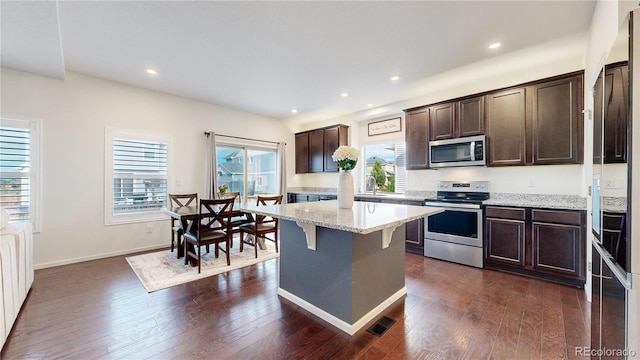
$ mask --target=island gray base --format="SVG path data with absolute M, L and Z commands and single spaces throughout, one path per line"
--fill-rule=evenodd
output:
M 278 294 L 351 335 L 355 333 L 389 306 L 406 294 L 405 279 L 405 256 L 404 249 L 405 225 L 400 225 L 393 231 L 391 242 L 387 248 L 382 248 L 382 230 L 367 234 L 360 234 L 316 226 L 316 250 L 308 249 L 304 232 L 295 222 L 280 220 L 280 265 Z

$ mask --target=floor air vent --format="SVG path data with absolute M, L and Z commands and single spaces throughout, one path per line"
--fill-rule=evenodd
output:
M 372 333 L 377 336 L 381 336 L 392 326 L 396 323 L 396 321 L 392 319 L 385 316 L 383 316 L 370 327 L 366 330 L 371 333 Z

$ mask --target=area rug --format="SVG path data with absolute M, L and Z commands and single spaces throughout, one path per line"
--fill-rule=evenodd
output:
M 258 256 L 256 260 L 253 246 L 246 247 L 242 253 L 236 248 L 231 248 L 230 259 L 231 266 L 227 266 L 225 252 L 220 252 L 219 258 L 215 258 L 213 246 L 210 253 L 206 253 L 203 246 L 201 273 L 197 274 L 199 268 L 184 264 L 184 258 L 176 259 L 176 253 L 166 250 L 129 257 L 125 258 L 148 293 L 226 272 L 275 258 L 279 256 L 275 251 L 274 245 L 268 242 L 267 249 L 258 251 Z

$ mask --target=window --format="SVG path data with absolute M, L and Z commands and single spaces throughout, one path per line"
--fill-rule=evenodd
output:
M 366 192 L 373 192 L 373 182 L 367 180 L 373 176 L 376 180 L 376 190 L 380 191 L 396 193 L 404 193 L 406 190 L 407 182 L 405 156 L 405 142 L 390 143 L 365 145 L 363 151 L 365 161 L 364 180 L 364 188 Z
M 279 194 L 277 170 L 277 149 L 275 144 L 270 148 L 267 143 L 250 142 L 238 140 L 232 143 L 223 137 L 216 141 L 216 151 L 217 177 L 218 187 L 226 183 L 231 191 L 239 191 L 244 200 L 254 199 L 259 195 L 272 195 Z
M 40 231 L 39 191 L 40 165 L 39 161 L 40 157 L 40 123 L 36 121 L 15 120 L 2 118 L 0 122 L 0 207 L 5 208 L 10 215 L 10 222 L 31 221 L 35 231 Z
M 112 224 L 165 219 L 165 215 L 160 211 L 166 207 L 169 181 L 169 154 L 171 139 L 167 137 L 139 134 L 135 133 L 108 129 L 106 133 L 107 157 L 105 174 L 107 174 L 105 196 L 106 210 L 105 222 L 108 226 Z

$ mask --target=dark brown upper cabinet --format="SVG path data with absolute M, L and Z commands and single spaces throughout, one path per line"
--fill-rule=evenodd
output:
M 525 165 L 526 160 L 525 115 L 525 88 L 517 88 L 486 95 L 487 115 L 486 120 L 486 129 L 488 140 L 488 158 L 487 165 L 492 166 Z
M 331 157 L 336 149 L 342 145 L 348 145 L 348 126 L 344 125 L 339 125 L 318 129 L 295 134 L 296 164 L 296 173 L 338 172 L 337 166 Z
M 297 174 L 302 173 L 309 173 L 309 132 L 295 134 L 295 170 Z
M 455 137 L 454 127 L 455 129 L 455 107 L 456 103 L 452 102 L 450 103 L 441 104 L 429 107 L 430 140 L 436 140 L 449 139 Z
M 429 135 L 429 107 L 424 107 L 407 111 L 405 115 L 405 128 L 406 154 L 407 170 L 428 169 L 428 159 L 427 154 Z
M 582 106 L 583 78 L 582 73 L 572 73 L 528 84 L 526 87 L 515 88 L 486 95 L 487 113 L 486 122 L 489 154 L 488 166 L 572 164 L 579 164 L 583 162 L 583 118 L 580 110 Z
M 608 65 L 605 71 L 604 117 L 604 163 L 625 163 L 627 160 L 627 113 L 629 98 L 629 91 L 628 66 L 626 60 L 624 63 Z
M 582 75 L 577 75 L 566 78 L 535 84 L 527 87 L 526 94 L 528 114 L 527 122 L 530 126 L 530 136 L 531 146 L 527 147 L 531 154 L 527 156 L 527 160 L 531 159 L 531 164 L 537 165 L 558 164 L 572 164 L 583 163 L 583 119 L 580 109 L 582 109 Z
M 458 116 L 456 136 L 462 137 L 480 135 L 485 134 L 485 116 L 484 103 L 485 99 L 484 96 L 475 97 L 461 100 L 457 103 L 458 112 Z
M 313 173 L 316 172 L 324 172 L 324 132 L 323 128 L 318 130 L 314 130 L 309 133 L 309 172 Z
M 333 161 L 332 156 L 336 149 L 341 145 L 345 145 L 348 143 L 347 138 L 348 134 L 348 130 L 346 126 L 338 126 L 330 128 L 324 129 L 324 172 L 338 172 L 339 170 L 337 164 Z
M 429 107 L 430 136 L 430 140 L 439 140 L 478 135 L 484 134 L 484 96 L 479 96 L 454 102 L 450 102 Z
M 407 161 L 407 170 L 429 168 L 427 155 L 428 141 L 487 134 L 487 166 L 549 165 L 554 164 L 583 164 L 583 117 L 580 111 L 583 106 L 583 72 L 574 72 L 528 83 L 505 89 L 492 91 L 430 105 L 405 110 Z M 628 76 L 626 70 L 611 70 L 610 82 L 621 84 L 612 86 L 608 99 L 609 104 L 608 112 L 613 121 L 605 126 L 614 127 L 619 130 L 604 144 L 613 159 L 626 159 L 625 149 L 626 107 L 624 97 Z M 621 94 L 622 100 L 617 100 L 616 94 Z

